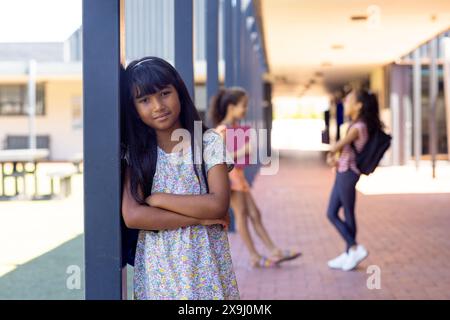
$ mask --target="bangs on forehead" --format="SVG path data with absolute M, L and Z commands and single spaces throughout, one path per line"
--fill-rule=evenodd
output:
M 135 71 L 133 75 L 132 80 L 133 95 L 136 100 L 144 96 L 154 94 L 160 91 L 169 85 L 174 83 L 174 79 L 171 79 L 171 75 L 167 73 L 154 66 L 150 66 L 142 65 Z

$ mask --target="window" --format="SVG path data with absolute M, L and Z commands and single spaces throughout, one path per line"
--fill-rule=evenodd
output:
M 445 112 L 445 103 L 443 77 L 443 66 L 438 66 L 438 93 L 436 105 L 436 115 L 437 147 L 437 154 L 446 154 L 448 146 L 447 134 L 446 125 L 447 127 Z M 430 69 L 429 65 L 424 65 L 422 68 L 422 82 L 421 86 L 422 90 L 422 154 L 430 154 L 431 152 L 429 143 L 430 135 Z
M 16 85 L 0 85 L 0 115 L 28 115 L 28 104 L 27 89 L 27 85 L 23 84 Z M 36 89 L 36 115 L 45 115 L 45 103 L 44 84 L 37 84 Z

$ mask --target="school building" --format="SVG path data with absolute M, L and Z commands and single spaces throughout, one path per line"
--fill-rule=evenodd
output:
M 28 148 L 30 132 L 35 132 L 37 148 L 49 149 L 49 161 L 72 161 L 82 155 L 85 163 L 85 193 L 97 195 L 85 199 L 85 229 L 86 243 L 97 244 L 86 247 L 86 298 L 121 299 L 122 295 L 121 254 L 120 216 L 110 214 L 120 211 L 120 165 L 119 152 L 120 138 L 119 89 L 120 65 L 148 55 L 159 56 L 168 60 L 180 71 L 202 115 L 206 113 L 209 100 L 221 85 L 243 87 L 250 93 L 248 123 L 257 129 L 272 129 L 273 114 L 281 113 L 285 105 L 276 101 L 300 102 L 316 106 L 309 98 L 319 98 L 331 101 L 317 104 L 321 112 L 327 110 L 331 142 L 336 138 L 340 117 L 334 97 L 337 92 L 347 92 L 350 86 L 366 86 L 377 94 L 382 118 L 393 138 L 392 146 L 384 160 L 384 165 L 403 165 L 430 160 L 434 166 L 440 161 L 450 161 L 450 109 L 450 2 L 445 0 L 412 1 L 344 1 L 345 5 L 333 0 L 313 1 L 269 0 L 83 0 L 83 25 L 62 43 L 0 43 L 0 149 Z M 28 92 L 32 86 L 36 91 L 35 116 L 28 113 Z M 307 139 L 321 140 L 320 133 Z M 289 139 L 298 140 L 295 129 Z M 101 219 L 103 229 L 98 233 L 98 223 Z M 270 143 L 270 132 L 263 143 Z
M 28 147 L 29 125 L 30 118 L 28 110 L 29 60 L 33 58 L 36 62 L 36 75 L 35 80 L 32 84 L 36 89 L 36 109 L 35 113 L 36 147 L 50 150 L 49 156 L 51 160 L 70 160 L 76 157 L 78 153 L 82 152 L 82 77 L 80 56 L 73 56 L 68 52 L 69 40 L 65 43 L 0 43 L 0 141 L 1 149 L 23 149 Z M 73 37 L 80 35 L 78 31 Z
M 434 153 L 437 160 L 448 160 L 450 152 L 447 139 L 449 132 L 448 72 L 444 71 L 448 62 L 448 25 L 431 14 L 429 23 L 416 34 L 416 29 L 411 29 L 407 49 L 392 56 L 392 61 L 379 62 L 373 53 L 371 65 L 362 67 L 348 66 L 333 65 L 324 60 L 314 68 L 313 60 L 306 70 L 301 65 L 296 75 L 289 69 L 289 61 L 281 61 L 276 44 L 266 48 L 267 37 L 273 42 L 274 36 L 283 39 L 277 30 L 287 24 L 283 20 L 289 13 L 285 6 L 267 1 L 254 1 L 258 20 L 263 31 L 260 42 L 262 52 L 272 57 L 272 69 L 263 73 L 261 81 L 263 85 L 262 96 L 254 99 L 249 119 L 255 127 L 271 128 L 273 109 L 272 98 L 288 95 L 316 95 L 320 86 L 328 89 L 318 93 L 325 96 L 332 94 L 335 89 L 355 82 L 368 85 L 378 95 L 383 120 L 393 135 L 393 146 L 386 156 L 385 164 L 406 164 L 409 160 L 430 159 Z M 29 82 L 29 59 L 36 59 L 36 129 L 37 147 L 49 149 L 49 160 L 70 161 L 81 156 L 83 151 L 82 134 L 83 123 L 82 88 L 82 26 L 63 43 L 0 43 L 0 149 L 26 148 L 28 144 L 29 125 L 27 93 Z M 174 63 L 175 26 L 174 21 L 174 1 L 128 0 L 125 4 L 125 41 L 127 62 L 148 55 L 160 56 Z M 206 47 L 207 7 L 204 0 L 194 0 L 193 5 L 193 27 L 194 95 L 196 104 L 202 115 L 206 112 L 208 97 L 206 85 Z M 225 83 L 224 12 L 223 3 L 218 9 L 218 70 L 220 84 Z M 343 56 L 339 51 L 346 51 L 342 44 L 335 42 L 330 51 Z M 336 117 L 335 106 L 332 102 L 328 107 L 332 116 Z M 443 1 L 435 1 L 437 8 L 446 9 Z M 298 45 L 311 46 L 301 36 Z M 235 41 L 234 51 L 239 50 L 242 41 Z M 382 6 L 383 10 L 398 10 L 386 4 Z M 237 32 L 236 24 L 232 24 L 230 36 Z M 310 9 L 300 8 L 292 12 L 313 11 L 314 7 Z M 302 28 L 307 24 L 298 22 L 295 27 Z M 377 17 L 370 18 L 376 29 Z M 322 42 L 320 30 L 315 30 L 320 35 L 316 41 Z M 336 125 L 335 118 L 331 118 L 331 126 Z M 242 1 L 240 6 L 245 7 L 248 1 Z M 357 16 L 353 23 L 360 23 Z M 234 58 L 237 52 L 229 52 Z M 304 60 L 312 59 L 304 54 Z M 330 129 L 333 138 L 335 129 Z M 376 16 L 378 8 L 371 14 Z
M 49 161 L 71 161 L 79 158 L 83 151 L 83 141 L 82 136 L 83 124 L 82 73 L 82 25 L 66 41 L 58 43 L 0 43 L 0 149 L 28 148 L 29 122 L 27 93 L 30 83 L 29 60 L 36 60 L 36 75 L 32 84 L 36 89 L 36 110 L 35 114 L 36 142 L 37 148 L 49 149 Z M 125 2 L 126 62 L 149 55 L 159 56 L 174 64 L 174 1 L 130 0 Z M 206 41 L 205 37 L 206 19 L 206 0 L 195 0 L 193 25 L 195 42 L 193 46 L 194 52 L 194 89 L 193 94 L 197 108 L 204 119 L 208 103 L 206 83 Z M 257 127 L 262 127 L 261 122 L 270 123 L 271 119 L 270 100 L 261 104 L 263 108 L 256 108 L 256 98 L 252 98 L 251 104 L 252 124 Z M 220 84 L 224 85 L 225 80 L 223 36 L 223 23 L 218 23 L 217 31 L 220 36 L 218 49 L 218 77 Z M 263 89 L 266 96 L 270 97 L 270 83 L 266 81 Z M 222 20 L 223 9 L 218 11 L 218 19 Z

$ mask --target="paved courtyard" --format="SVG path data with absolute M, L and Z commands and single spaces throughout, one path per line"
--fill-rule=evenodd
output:
M 297 260 L 285 263 L 279 270 L 252 270 L 248 268 L 248 256 L 240 239 L 234 234 L 230 235 L 233 259 L 242 299 L 450 299 L 450 193 L 400 194 L 358 193 L 357 205 L 358 239 L 371 253 L 355 272 L 329 270 L 326 261 L 343 251 L 345 245 L 326 218 L 327 203 L 334 176 L 329 168 L 321 164 L 320 154 L 306 153 L 300 155 L 294 154 L 282 159 L 279 172 L 276 176 L 257 176 L 252 191 L 260 208 L 263 220 L 273 238 L 280 246 L 299 249 L 305 254 Z M 377 266 L 381 272 L 381 290 L 368 290 L 367 285 L 367 268 L 372 265 Z M 370 187 L 370 178 L 379 183 L 380 173 L 363 181 L 364 190 L 379 190 L 378 186 Z M 386 190 L 390 189 L 388 184 L 399 183 L 389 173 L 386 178 Z M 258 248 L 264 248 L 258 240 Z M 442 184 L 442 180 L 434 184 Z
M 429 182 L 426 170 L 418 175 L 408 169 L 383 168 L 374 175 L 362 180 L 358 187 L 357 213 L 359 232 L 358 240 L 368 248 L 370 255 L 357 270 L 352 272 L 332 271 L 326 265 L 327 260 L 339 254 L 345 245 L 326 218 L 325 211 L 334 176 L 331 170 L 322 164 L 321 157 L 317 152 L 288 153 L 281 158 L 279 174 L 272 176 L 257 175 L 252 190 L 268 230 L 277 244 L 284 248 L 297 248 L 303 252 L 303 256 L 297 260 L 285 263 L 278 269 L 266 270 L 248 269 L 249 259 L 242 242 L 235 232 L 229 235 L 234 265 L 242 299 L 450 299 L 450 182 L 448 168 L 438 170 L 439 180 Z M 67 199 L 51 201 L 28 202 L 24 201 L 0 202 L 0 299 L 84 299 L 83 280 L 79 289 L 68 289 L 67 282 L 70 266 L 79 267 L 83 276 L 83 214 L 82 175 L 76 175 L 73 181 L 73 195 Z M 369 290 L 367 286 L 367 269 L 371 265 L 380 271 L 381 289 Z M 263 249 L 261 242 L 257 240 L 257 247 Z M 129 292 L 131 297 L 131 281 L 129 281 Z

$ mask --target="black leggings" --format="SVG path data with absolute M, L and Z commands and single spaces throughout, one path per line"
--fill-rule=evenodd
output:
M 327 214 L 328 218 L 331 222 L 334 225 L 345 241 L 347 246 L 347 252 L 352 245 L 356 245 L 356 231 L 357 231 L 354 211 L 356 198 L 356 184 L 359 179 L 359 175 L 351 170 L 350 169 L 344 172 L 337 172 L 335 182 L 331 194 Z M 345 219 L 344 221 L 339 217 L 338 212 L 341 207 L 343 207 Z

